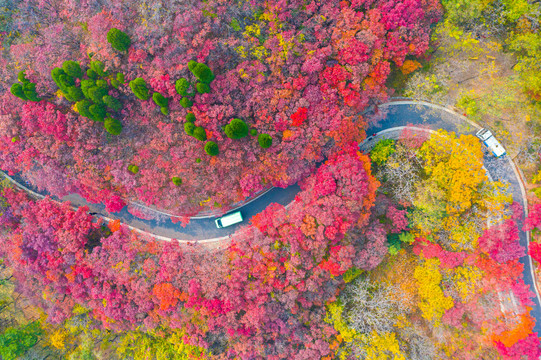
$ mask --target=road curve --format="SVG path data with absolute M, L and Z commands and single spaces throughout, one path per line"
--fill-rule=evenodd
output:
M 453 111 L 443 107 L 425 102 L 403 101 L 394 101 L 377 106 L 366 112 L 365 116 L 375 119 L 365 131 L 369 135 L 391 128 L 410 125 L 434 130 L 442 129 L 460 134 L 474 134 L 479 127 L 463 116 Z M 91 211 L 107 219 L 119 219 L 134 229 L 157 237 L 164 240 L 177 239 L 182 242 L 208 242 L 225 240 L 243 224 L 239 224 L 223 229 L 217 229 L 214 223 L 214 218 L 192 219 L 188 225 L 183 228 L 178 224 L 174 224 L 169 217 L 165 217 L 157 211 L 153 220 L 143 220 L 133 216 L 124 209 L 120 212 L 112 214 L 107 212 L 104 206 L 99 204 L 90 204 L 80 196 L 71 194 L 61 200 L 69 201 L 76 207 L 87 205 Z M 526 194 L 519 174 L 514 164 L 508 156 L 498 159 L 494 158 L 491 154 L 486 153 L 484 158 L 485 166 L 494 178 L 508 183 L 513 200 L 523 205 L 524 216 L 528 215 L 527 210 Z M 270 203 L 289 204 L 300 190 L 299 185 L 293 185 L 284 189 L 278 188 L 273 188 L 258 198 L 236 209 L 242 211 L 243 217 L 247 220 L 267 207 Z M 533 331 L 541 334 L 541 307 L 533 270 L 532 259 L 526 255 L 519 260 L 524 266 L 523 274 L 525 283 L 529 285 L 532 291 L 536 295 L 531 313 L 537 320 Z M 30 184 L 20 177 L 14 176 L 12 180 L 19 187 L 32 192 L 39 197 L 43 197 L 47 193 L 38 191 Z M 528 249 L 530 233 L 520 230 L 520 244 Z M 522 229 L 522 220 L 518 222 L 519 229 Z

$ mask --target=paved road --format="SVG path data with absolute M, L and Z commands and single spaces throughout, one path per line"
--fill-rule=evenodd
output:
M 191 219 L 188 225 L 184 228 L 178 223 L 173 223 L 169 216 L 165 216 L 159 213 L 154 213 L 154 219 L 150 220 L 145 220 L 135 217 L 127 211 L 127 207 L 116 213 L 110 213 L 105 210 L 105 206 L 101 204 L 90 204 L 83 198 L 76 194 L 72 194 L 63 198 L 64 202 L 68 200 L 77 207 L 85 205 L 89 207 L 89 212 L 96 213 L 104 217 L 114 219 L 119 219 L 123 222 L 137 229 L 166 238 L 171 238 L 187 241 L 192 241 L 225 238 L 234 233 L 241 226 L 246 224 L 251 217 L 261 212 L 271 203 L 277 203 L 286 205 L 293 201 L 296 195 L 300 190 L 299 186 L 295 184 L 286 188 L 273 188 L 267 192 L 262 196 L 257 198 L 240 208 L 232 211 L 240 210 L 245 220 L 243 223 L 234 225 L 226 228 L 218 229 L 215 224 L 215 218 L 203 218 Z M 39 194 L 48 195 L 46 191 L 40 191 L 19 176 L 13 175 L 12 179 Z
M 372 115 L 380 120 L 370 125 L 367 131 L 368 135 L 390 128 L 411 125 L 418 127 L 425 127 L 433 130 L 442 129 L 459 133 L 473 134 L 478 129 L 463 117 L 447 110 L 425 103 L 413 105 L 408 101 L 394 102 L 382 105 L 376 110 L 369 111 L 366 115 Z M 217 229 L 214 223 L 214 218 L 198 219 L 192 219 L 185 228 L 173 223 L 169 217 L 165 218 L 158 213 L 155 220 L 141 220 L 128 213 L 125 209 L 119 213 L 109 214 L 102 205 L 89 204 L 79 196 L 71 195 L 63 200 L 70 200 L 75 206 L 88 205 L 91 211 L 110 218 L 116 218 L 136 228 L 159 236 L 186 240 L 191 241 L 227 237 L 238 229 L 241 225 L 232 226 L 224 229 Z M 485 165 L 495 180 L 502 180 L 510 184 L 509 189 L 515 201 L 525 205 L 525 198 L 519 177 L 507 156 L 497 159 L 487 153 L 485 157 Z M 253 201 L 240 208 L 245 219 L 247 220 L 264 209 L 272 202 L 286 205 L 292 201 L 300 190 L 299 185 L 294 185 L 285 189 L 275 188 Z M 524 266 L 524 280 L 536 295 L 535 304 L 531 313 L 536 319 L 541 320 L 541 308 L 539 302 L 539 295 L 535 288 L 530 256 L 524 256 L 519 260 Z M 527 249 L 529 234 L 520 230 L 520 243 Z M 536 321 L 534 331 L 541 335 L 541 321 Z M 29 184 L 24 185 L 35 191 L 36 189 Z M 15 177 L 16 181 L 23 182 L 21 178 Z M 522 227 L 521 221 L 518 227 Z

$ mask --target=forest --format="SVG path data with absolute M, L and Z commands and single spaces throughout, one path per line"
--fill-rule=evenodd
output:
M 537 280 L 541 274 L 541 141 L 541 37 L 539 30 L 541 3 L 534 0 L 330 0 L 219 0 L 147 1 L 5 0 L 0 9 L 0 170 L 0 359 L 367 359 L 371 360 L 482 359 L 524 360 L 541 357 L 541 346 L 536 328 L 539 310 Z M 296 183 L 301 189 L 287 206 L 273 202 L 214 245 L 178 239 L 166 241 L 115 218 L 123 209 L 142 218 L 134 204 L 170 214 L 172 220 L 188 227 L 190 216 L 228 213 L 273 187 L 286 188 Z M 456 131 L 410 125 L 382 135 L 369 133 L 387 114 L 382 103 L 405 99 L 444 107 L 463 121 Z M 504 158 L 495 159 L 464 121 L 490 129 L 508 151 Z M 104 204 L 103 215 L 62 199 L 76 194 L 90 204 Z M 23 181 L 35 191 L 26 191 L 16 181 Z M 510 171 L 515 183 L 505 180 L 504 171 Z M 515 196 L 519 182 L 524 195 Z

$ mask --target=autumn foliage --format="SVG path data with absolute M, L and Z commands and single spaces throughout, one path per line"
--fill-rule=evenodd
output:
M 387 98 L 386 81 L 393 67 L 411 66 L 409 58 L 419 57 L 427 50 L 431 24 L 438 20 L 441 10 L 436 0 L 393 1 L 389 0 L 341 2 L 337 0 L 308 2 L 212 0 L 169 3 L 153 16 L 147 5 L 134 1 L 121 5 L 115 1 L 104 3 L 90 2 L 82 8 L 67 0 L 56 0 L 53 7 L 45 9 L 40 1 L 28 0 L 12 13 L 17 39 L 4 48 L 0 70 L 6 82 L 18 81 L 8 64 L 16 64 L 36 86 L 41 102 L 24 101 L 14 96 L 5 87 L 0 97 L 2 124 L 0 131 L 0 166 L 11 173 L 20 172 L 39 188 L 58 196 L 74 192 L 93 202 L 107 203 L 109 211 L 118 211 L 129 200 L 138 200 L 185 217 L 216 204 L 223 209 L 270 185 L 284 187 L 303 179 L 316 164 L 347 143 L 362 140 L 364 120 L 357 115 L 370 104 Z M 51 78 L 51 70 L 66 60 L 76 61 L 81 65 L 83 78 L 98 77 L 108 85 L 109 97 L 119 98 L 123 108 L 117 112 L 123 133 L 112 137 L 95 122 L 81 115 L 62 95 Z M 234 118 L 244 119 L 251 129 L 272 137 L 272 147 L 260 146 L 256 138 L 230 139 L 223 129 Z M 220 151 L 208 155 L 204 145 L 183 131 L 186 114 L 193 114 L 194 127 L 204 128 L 207 139 L 217 144 Z M 213 81 L 203 93 L 195 91 L 196 82 L 204 81 L 187 67 L 191 60 L 211 70 Z M 152 92 L 169 101 L 165 112 L 151 98 Z M 182 173 L 183 186 L 175 186 L 169 179 Z M 144 90 L 139 99 L 133 93 L 130 84 Z M 139 166 L 140 172 L 133 174 L 127 170 L 129 165 Z M 180 85 L 181 95 L 175 88 L 181 78 L 187 80 Z M 109 201 L 115 194 L 125 200 Z M 90 69 L 90 57 L 98 66 Z M 40 9 L 37 16 L 32 9 Z
M 259 356 L 270 359 L 279 359 L 301 353 L 304 358 L 319 358 L 330 354 L 332 328 L 324 322 L 326 303 L 334 301 L 344 273 L 354 266 L 364 266 L 358 255 L 368 246 L 347 234 L 356 228 L 361 229 L 366 226 L 378 184 L 371 175 L 368 158 L 358 152 L 355 143 L 347 148 L 333 154 L 316 172 L 302 183 L 302 190 L 287 208 L 275 203 L 252 219 L 252 226 L 239 230 L 224 250 L 209 251 L 195 246 L 182 246 L 177 242 L 159 242 L 139 236 L 117 222 L 110 223 L 111 234 L 101 237 L 97 246 L 87 248 L 87 238 L 101 227 L 82 208 L 74 213 L 66 202 L 61 206 L 49 199 L 34 201 L 22 193 L 7 189 L 4 193 L 4 200 L 11 205 L 1 218 L 3 226 L 13 230 L 1 237 L 2 253 L 13 267 L 24 293 L 45 309 L 51 322 L 58 323 L 70 317 L 75 306 L 90 308 L 91 319 L 107 329 L 126 330 L 142 326 L 147 330 L 166 325 L 186 332 L 184 343 L 209 348 L 208 336 L 226 336 L 228 345 L 225 355 L 231 358 Z M 275 346 L 271 339 L 284 345 Z

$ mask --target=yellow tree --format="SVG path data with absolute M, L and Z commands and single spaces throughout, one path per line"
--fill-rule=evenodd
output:
M 446 192 L 447 208 L 448 213 L 458 212 L 460 213 L 470 208 L 479 198 L 479 188 L 487 179 L 482 160 L 483 156 L 481 144 L 477 138 L 471 135 L 461 135 L 458 139 L 455 134 L 440 130 L 424 143 L 419 152 L 420 156 L 425 162 L 424 169 L 430 180 Z
M 445 311 L 453 307 L 454 303 L 452 298 L 444 294 L 440 285 L 442 279 L 442 275 L 439 269 L 440 260 L 436 258 L 432 258 L 425 261 L 416 267 L 414 272 L 414 276 L 418 283 L 418 293 L 420 300 L 418 305 L 422 312 L 422 316 L 429 321 L 434 321 L 435 324 L 438 325 Z
M 405 360 L 406 358 L 400 349 L 399 342 L 394 332 L 388 332 L 378 333 L 376 330 L 368 334 L 364 334 L 360 336 L 360 344 L 357 350 L 358 354 L 356 355 L 361 355 L 361 358 L 368 360 Z

